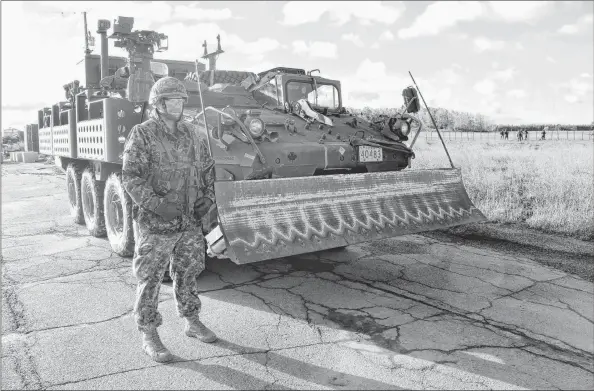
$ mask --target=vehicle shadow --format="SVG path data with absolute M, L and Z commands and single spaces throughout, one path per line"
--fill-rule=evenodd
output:
M 427 343 L 421 334 L 416 333 L 419 349 L 410 347 L 417 345 L 417 341 L 408 341 L 406 350 L 401 343 L 399 328 L 395 335 L 389 335 L 391 316 L 376 318 L 357 312 L 342 311 L 329 296 L 327 302 L 318 295 L 314 304 L 326 308 L 327 312 L 316 317 L 295 313 L 294 304 L 269 295 L 265 306 L 245 288 L 257 284 L 255 289 L 261 289 L 260 283 L 276 278 L 281 279 L 295 272 L 306 272 L 298 275 L 315 279 L 325 292 L 329 292 L 334 288 L 323 285 L 339 286 L 331 280 L 316 277 L 331 272 L 342 265 L 347 265 L 349 261 L 329 261 L 322 254 L 320 258 L 298 256 L 261 262 L 249 265 L 236 265 L 227 260 L 208 260 L 206 271 L 198 278 L 201 285 L 220 277 L 218 288 L 211 290 L 207 289 L 199 295 L 239 306 L 289 317 L 316 326 L 353 332 L 369 336 L 366 342 L 375 346 L 381 351 L 393 352 L 394 362 L 412 362 L 422 366 L 437 365 L 448 368 L 455 378 L 461 376 L 476 379 L 477 387 L 485 381 L 492 383 L 494 388 L 505 387 L 548 388 L 561 383 L 576 384 L 574 388 L 584 388 L 581 384 L 588 381 L 582 366 L 545 363 L 548 368 L 544 376 L 539 356 L 545 356 L 548 352 L 542 351 L 532 354 L 523 348 L 527 347 L 540 349 L 543 345 L 522 337 L 514 338 L 495 336 L 477 321 L 455 319 L 459 326 L 456 332 L 466 332 L 478 334 L 469 336 L 470 343 L 452 346 L 449 336 L 442 330 L 443 324 L 448 325 L 449 320 L 434 322 L 435 318 L 426 321 L 420 320 L 422 328 L 432 343 Z M 304 373 L 328 372 L 327 368 L 320 368 L 270 352 L 275 362 L 285 363 L 274 369 L 302 378 Z M 378 273 L 378 263 L 366 259 L 356 262 L 355 272 L 365 280 Z M 392 264 L 394 277 L 380 280 L 395 287 L 399 285 L 402 267 Z M 454 289 L 455 283 L 449 280 L 448 273 L 438 275 L 442 289 Z M 343 297 L 346 302 L 358 300 L 367 293 L 359 289 L 351 289 L 353 297 Z M 393 294 L 389 299 L 393 307 L 397 307 L 398 303 L 411 300 Z M 223 345 L 231 350 L 245 349 L 228 341 L 222 341 Z M 420 266 L 417 273 L 436 273 L 433 268 Z M 355 384 L 370 384 L 371 379 L 349 379 Z M 407 251 L 415 250 L 416 244 L 403 244 Z M 385 388 L 387 384 L 379 383 L 371 388 Z M 233 290 L 241 294 L 225 294 L 225 290 Z M 437 315 L 456 316 L 445 311 Z M 351 376 L 336 372 L 333 376 Z M 498 342 L 492 343 L 491 338 L 497 338 Z M 575 376 L 585 379 L 574 380 Z M 398 324 L 398 319 L 394 319 L 394 324 Z

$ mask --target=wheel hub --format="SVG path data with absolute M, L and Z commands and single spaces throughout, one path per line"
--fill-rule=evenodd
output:
M 85 215 L 87 217 L 91 220 L 94 220 L 95 216 L 94 210 L 95 210 L 94 206 L 94 202 L 93 198 L 90 184 L 87 182 L 85 182 L 83 194 L 84 199 L 85 203 L 88 207 L 86 208 Z
M 68 189 L 68 193 L 69 201 L 71 206 L 74 207 L 76 206 L 76 189 L 74 181 L 71 177 L 68 177 L 68 181 L 67 183 Z
M 114 193 L 110 193 L 109 198 L 107 204 L 108 209 L 106 214 L 108 221 L 108 226 L 111 233 L 119 236 L 123 234 L 123 229 L 124 217 L 123 208 L 120 196 Z

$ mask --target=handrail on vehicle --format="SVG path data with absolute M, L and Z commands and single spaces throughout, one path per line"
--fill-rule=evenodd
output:
M 409 118 L 414 122 L 416 122 L 419 126 L 419 128 L 414 137 L 409 147 L 411 150 L 414 145 L 420 133 L 423 128 L 423 121 L 413 115 L 407 114 L 405 113 L 400 116 L 403 118 L 405 117 Z

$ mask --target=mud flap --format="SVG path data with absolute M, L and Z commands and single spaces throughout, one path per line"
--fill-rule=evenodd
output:
M 215 183 L 216 198 L 220 224 L 227 243 L 228 257 L 236 263 L 242 264 L 312 252 L 412 233 L 427 231 L 486 220 L 485 216 L 471 202 L 463 184 L 460 169 L 432 169 L 356 174 L 349 174 L 263 180 L 225 181 Z

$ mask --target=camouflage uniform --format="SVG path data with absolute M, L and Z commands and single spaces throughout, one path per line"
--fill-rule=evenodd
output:
M 124 186 L 133 201 L 133 219 L 137 235 L 133 263 L 133 272 L 138 281 L 136 300 L 134 312 L 139 331 L 162 325 L 162 318 L 158 311 L 158 296 L 162 279 L 169 261 L 178 316 L 188 318 L 197 316 L 202 305 L 198 296 L 197 277 L 205 268 L 205 256 L 203 232 L 198 216 L 194 216 L 194 203 L 202 197 L 209 198 L 214 206 L 214 162 L 204 141 L 198 137 L 194 125 L 184 120 L 177 122 L 177 130 L 172 133 L 154 109 L 149 119 L 133 128 L 125 145 L 122 174 Z M 171 202 L 183 209 L 183 214 L 168 221 L 155 211 L 162 202 Z

